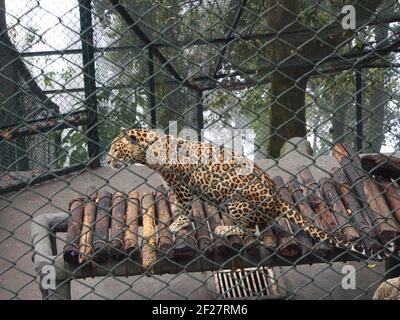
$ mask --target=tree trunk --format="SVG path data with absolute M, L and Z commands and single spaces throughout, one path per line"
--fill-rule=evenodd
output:
M 297 68 L 293 70 L 279 68 L 280 63 L 294 55 L 292 46 L 278 37 L 269 44 L 268 53 L 270 60 L 277 65 L 277 70 L 271 74 L 271 90 L 274 100 L 270 112 L 270 138 L 268 144 L 268 155 L 273 158 L 278 158 L 280 154 L 280 150 L 285 142 L 292 137 L 306 137 L 305 96 L 307 82 L 309 77 L 307 74 L 308 68 Z M 284 0 L 267 0 L 268 9 L 267 20 L 269 26 L 276 32 L 294 30 L 300 25 L 297 19 L 297 14 L 300 10 L 298 1 Z
M 377 153 L 379 153 L 383 142 L 384 142 L 384 125 L 386 105 L 388 101 L 388 97 L 385 92 L 386 70 L 381 71 L 377 71 L 382 74 L 372 83 L 373 89 L 368 108 L 370 112 L 369 116 L 367 138 L 367 151 Z M 388 34 L 388 26 L 384 25 L 380 25 L 375 28 L 375 33 L 377 45 L 382 45 L 387 40 Z
M 271 86 L 275 101 L 272 106 L 270 115 L 271 135 L 268 146 L 268 152 L 270 157 L 278 157 L 280 149 L 285 140 L 295 136 L 304 137 L 306 133 L 305 105 L 305 95 L 308 77 L 308 71 L 314 66 L 310 63 L 310 67 L 286 69 L 280 66 L 282 62 L 295 61 L 303 62 L 308 59 L 318 59 L 328 56 L 341 47 L 354 36 L 353 32 L 345 31 L 323 39 L 309 39 L 305 41 L 295 38 L 283 41 L 278 35 L 269 43 L 267 48 L 270 61 L 275 64 L 276 69 L 271 76 Z M 268 28 L 275 32 L 292 31 L 304 27 L 297 17 L 302 10 L 301 1 L 285 0 L 267 0 L 267 20 Z M 372 15 L 383 0 L 360 0 L 355 3 L 356 15 L 356 21 L 363 21 Z
M 281 148 L 287 140 L 293 137 L 306 137 L 306 121 L 305 96 L 307 83 L 309 76 L 302 76 L 308 72 L 296 72 L 286 72 L 283 74 L 279 72 L 275 72 L 271 78 L 271 89 L 274 99 L 271 109 L 270 116 L 270 138 L 268 146 L 268 152 L 269 156 L 275 158 L 279 157 Z
M 340 92 L 333 100 L 334 102 L 332 118 L 332 144 L 340 143 L 344 143 L 346 138 L 351 132 L 346 125 L 346 112 L 349 106 L 353 99 L 344 92 Z
M 376 85 L 373 93 L 370 99 L 371 116 L 369 122 L 368 143 L 371 143 L 370 147 L 368 151 L 376 153 L 379 153 L 385 138 L 384 128 L 385 112 L 387 100 L 384 87 L 384 79 L 381 79 Z

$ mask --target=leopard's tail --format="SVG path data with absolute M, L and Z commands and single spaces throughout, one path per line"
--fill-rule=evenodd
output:
M 326 242 L 336 247 L 340 248 L 347 249 L 361 255 L 373 260 L 382 260 L 390 255 L 394 248 L 394 243 L 386 245 L 386 249 L 378 251 L 368 250 L 360 243 L 353 243 L 342 239 L 335 235 L 329 235 L 328 233 L 317 227 L 316 227 L 314 223 L 308 221 L 308 219 L 302 215 L 296 209 L 292 208 L 287 214 L 286 212 L 286 218 L 292 222 L 297 225 L 306 232 L 310 237 L 323 242 Z

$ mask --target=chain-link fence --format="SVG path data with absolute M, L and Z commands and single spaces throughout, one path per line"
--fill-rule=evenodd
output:
M 314 298 L 369 299 L 382 282 L 395 299 L 400 260 L 400 198 L 398 194 L 400 130 L 399 88 L 400 6 L 396 0 L 305 1 L 187 0 L 155 1 L 82 0 L 54 1 L 0 0 L 0 198 L 0 299 L 62 298 L 85 299 L 218 298 Z M 191 142 L 187 155 L 196 155 L 204 143 L 233 148 L 255 164 L 249 177 L 235 171 L 236 164 L 178 164 L 167 161 L 155 167 L 132 156 L 140 137 L 131 135 L 131 128 L 157 129 Z M 303 225 L 286 210 L 279 210 L 277 202 L 288 204 L 307 221 Z M 189 219 L 178 232 L 169 225 L 183 212 Z M 328 235 L 328 239 L 310 231 L 310 223 Z M 131 160 L 131 164 L 109 168 L 116 160 Z M 222 234 L 215 230 L 239 230 L 245 234 Z M 126 151 L 111 148 L 124 140 Z M 147 148 L 154 148 L 147 138 Z

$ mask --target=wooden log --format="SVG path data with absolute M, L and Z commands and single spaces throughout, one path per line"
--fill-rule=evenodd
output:
M 348 217 L 348 213 L 341 200 L 336 190 L 332 180 L 325 177 L 321 178 L 319 182 L 321 191 L 324 196 L 326 201 L 331 205 L 332 211 L 340 229 L 340 232 L 344 234 L 344 239 L 351 242 L 355 242 L 360 239 L 360 235 L 356 229 L 352 226 Z
M 345 176 L 340 168 L 332 168 L 332 174 L 336 183 L 340 196 L 345 207 L 353 224 L 357 227 L 363 240 L 363 242 L 366 248 L 375 252 L 380 251 L 382 248 L 381 244 L 380 244 L 372 227 L 372 224 L 364 208 L 360 205 L 358 201 L 350 191 L 350 185 Z
M 99 193 L 97 207 L 97 213 L 94 231 L 93 251 L 94 250 L 93 256 L 93 260 L 98 263 L 105 262 L 108 258 L 108 247 L 109 243 L 108 239 L 109 235 L 110 219 L 110 214 L 111 202 L 112 194 L 107 191 L 100 191 Z
M 320 219 L 316 215 L 304 196 L 303 190 L 300 185 L 296 179 L 291 179 L 288 183 L 293 200 L 301 214 L 314 224 L 318 229 L 323 229 Z M 324 242 L 317 242 L 316 240 L 312 239 L 315 244 L 314 251 L 317 257 L 320 257 L 325 259 L 329 257 L 332 253 L 332 247 L 328 244 Z
M 290 227 L 290 230 L 285 230 L 288 232 L 292 231 L 294 238 L 288 241 L 293 241 L 297 244 L 302 255 L 306 255 L 307 252 L 310 251 L 313 246 L 312 240 L 302 229 L 285 218 L 279 220 L 286 220 L 285 223 L 280 223 L 281 227 L 285 227 L 286 226 Z M 281 197 L 287 202 L 293 205 L 293 201 L 287 186 L 285 185 L 284 181 L 281 176 L 275 176 L 273 180 Z M 293 249 L 289 250 L 293 252 Z
M 112 259 L 117 260 L 121 260 L 125 256 L 124 249 L 124 234 L 126 227 L 125 223 L 126 205 L 126 197 L 120 192 L 114 192 L 112 199 L 112 217 L 110 235 L 110 244 L 111 246 L 110 251 L 110 255 Z
M 400 237 L 400 231 L 395 221 L 391 211 L 381 191 L 376 183 L 369 177 L 364 183 L 364 188 L 368 203 L 372 210 L 372 211 L 377 213 L 377 216 L 374 221 L 372 221 L 374 225 L 379 225 L 381 230 L 380 235 L 382 241 L 386 243 L 394 239 L 397 239 L 396 243 L 400 246 L 400 240 L 396 238 Z
M 361 158 L 361 162 L 362 168 L 366 171 L 371 175 L 381 176 L 390 179 L 396 179 L 400 178 L 400 158 L 392 156 L 385 156 L 381 154 L 375 154 L 373 155 L 365 155 Z
M 147 191 L 142 197 L 141 201 L 143 213 L 142 217 L 143 225 L 143 233 L 142 252 L 143 266 L 146 270 L 151 271 L 153 267 L 157 260 L 156 231 L 155 210 L 153 193 Z
M 82 197 L 77 197 L 70 202 L 69 207 L 70 217 L 68 222 L 68 226 L 66 238 L 66 244 L 64 247 L 63 253 L 64 261 L 71 264 L 77 264 L 78 262 L 80 237 L 83 220 L 84 204 L 85 199 Z
M 306 190 L 306 195 L 308 202 L 319 218 L 324 230 L 325 230 L 329 233 L 336 233 L 339 229 L 339 228 L 334 218 L 327 205 L 323 200 L 321 193 L 319 192 L 318 185 L 315 180 L 309 168 L 302 167 L 300 172 L 300 176 L 305 186 Z
M 282 256 L 287 257 L 301 256 L 301 249 L 300 247 L 294 238 L 293 231 L 288 220 L 283 217 L 279 217 L 281 218 L 276 219 L 274 224 L 272 224 L 272 229 L 278 240 L 279 250 Z M 272 179 L 274 183 L 278 185 L 282 183 L 283 186 L 283 181 L 281 177 L 277 176 Z
M 244 243 L 241 237 L 236 235 L 232 235 L 227 237 L 229 243 L 236 253 L 237 254 L 239 250 L 243 247 Z M 231 216 L 226 212 L 222 211 L 221 214 L 222 221 L 223 225 L 230 226 L 236 225 L 235 224 Z M 248 236 L 250 235 L 245 235 Z
M 368 176 L 365 173 L 361 166 L 361 162 L 359 157 L 349 145 L 345 144 L 335 144 L 333 148 L 333 154 L 342 167 L 344 172 L 359 200 L 366 209 L 380 241 L 385 244 L 394 241 L 396 246 L 395 251 L 400 250 L 400 241 L 397 239 L 400 233 L 391 214 L 390 210 L 384 198 L 375 182 Z
M 290 179 L 288 183 L 289 189 L 291 193 L 292 197 L 297 208 L 304 217 L 315 225 L 318 229 L 324 229 L 321 222 L 320 217 L 317 217 L 315 213 L 308 203 L 306 198 L 304 196 L 303 190 L 300 186 L 299 182 L 295 179 Z M 325 242 L 320 242 L 313 239 L 312 240 L 315 245 L 314 251 L 317 257 L 320 257 L 325 259 L 329 257 L 332 253 L 332 247 Z
M 243 240 L 244 248 L 243 247 L 244 254 L 247 260 L 251 261 L 256 263 L 256 262 L 260 261 L 260 241 L 255 234 L 249 233 L 245 235 Z
M 291 258 L 296 257 L 301 255 L 301 249 L 297 242 L 294 240 L 292 231 L 289 229 L 291 228 L 287 220 L 282 220 L 280 221 L 275 221 L 271 226 L 273 232 L 276 236 L 278 241 L 278 247 L 280 254 L 284 257 Z
M 262 230 L 260 230 L 261 237 L 263 246 L 267 252 L 268 256 L 276 252 L 275 251 L 278 245 L 278 241 L 272 230 L 271 222 L 269 222 L 265 225 L 264 225 Z
M 376 177 L 376 178 L 386 199 L 390 209 L 391 210 L 393 215 L 397 222 L 398 223 L 400 224 L 400 197 L 396 189 L 396 188 L 391 180 L 385 177 L 379 176 Z
M 205 209 L 206 219 L 208 220 L 211 230 L 211 234 L 213 241 L 213 255 L 216 260 L 220 258 L 225 259 L 234 255 L 235 251 L 229 244 L 227 239 L 223 237 L 219 237 L 215 236 L 214 231 L 216 227 L 222 225 L 222 221 L 218 210 L 216 206 L 206 203 L 204 209 Z
M 197 248 L 197 243 L 191 221 L 188 226 L 183 228 L 176 234 L 174 247 L 173 252 L 173 256 L 172 254 L 173 259 L 189 259 L 193 257 L 196 253 L 195 248 Z M 178 207 L 176 199 L 174 194 L 171 190 L 168 194 L 168 199 L 170 206 L 172 215 L 174 221 L 181 212 Z
M 83 220 L 79 245 L 79 256 L 78 260 L 79 264 L 80 264 L 86 261 L 89 261 L 93 252 L 93 246 L 94 224 L 96 217 L 96 209 L 97 190 L 95 186 L 90 186 L 87 191 L 88 196 L 87 201 L 85 205 L 83 216 Z
M 380 214 L 380 215 L 377 219 L 379 223 L 384 222 L 390 226 L 392 230 L 396 231 L 397 227 L 393 220 L 390 210 L 382 192 L 376 183 L 372 179 L 368 179 L 364 184 L 364 190 L 370 205 L 371 209 Z
M 135 191 L 131 191 L 128 196 L 125 221 L 126 227 L 123 240 L 124 244 L 124 250 L 132 259 L 136 260 L 140 254 L 138 240 L 138 223 L 140 208 L 140 204 L 139 193 Z
M 201 200 L 198 199 L 193 203 L 192 208 L 193 222 L 194 222 L 197 241 L 199 248 L 205 256 L 210 257 L 212 256 L 212 244 L 211 235 L 208 226 L 203 204 Z
M 174 242 L 172 233 L 169 228 L 172 220 L 172 214 L 169 207 L 168 200 L 165 188 L 161 184 L 156 190 L 155 203 L 156 207 L 156 211 L 158 218 L 158 226 L 159 234 L 158 245 L 159 253 L 163 255 L 172 256 L 173 250 L 172 250 Z

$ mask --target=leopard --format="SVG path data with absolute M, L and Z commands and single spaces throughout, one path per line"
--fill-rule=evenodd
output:
M 118 169 L 125 165 L 134 164 L 144 165 L 160 174 L 175 195 L 176 204 L 179 209 L 179 213 L 168 227 L 174 235 L 190 223 L 189 215 L 193 201 L 199 198 L 226 210 L 235 223 L 231 225 L 218 225 L 213 231 L 216 236 L 227 237 L 234 235 L 242 237 L 247 234 L 256 232 L 257 225 L 261 231 L 270 223 L 284 217 L 304 231 L 317 242 L 325 242 L 338 248 L 347 249 L 371 260 L 382 260 L 392 253 L 394 244 L 387 244 L 382 251 L 374 251 L 367 249 L 360 243 L 353 243 L 344 239 L 342 235 L 338 232 L 331 234 L 315 225 L 315 222 L 301 213 L 294 204 L 287 201 L 280 195 L 274 182 L 269 175 L 250 159 L 242 154 L 230 148 L 203 141 L 182 138 L 146 128 L 122 129 L 112 142 L 106 158 L 107 163 L 113 168 Z

